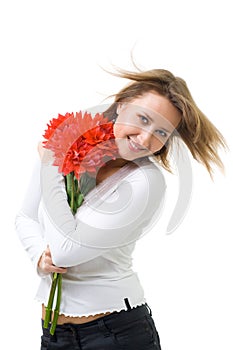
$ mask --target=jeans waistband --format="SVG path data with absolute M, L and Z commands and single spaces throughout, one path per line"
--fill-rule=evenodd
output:
M 116 327 L 120 325 L 123 325 L 138 319 L 151 315 L 151 311 L 148 305 L 144 304 L 127 310 L 122 310 L 118 312 L 116 311 L 108 315 L 99 318 L 93 321 L 87 322 L 82 324 L 78 324 L 66 323 L 61 325 L 57 325 L 56 330 L 56 331 L 63 330 L 67 328 L 80 329 L 86 329 L 94 327 L 100 327 L 104 324 L 107 326 Z M 43 325 L 43 319 L 42 321 L 42 327 Z
M 150 309 L 147 304 L 143 304 L 143 305 L 132 308 L 128 310 L 127 311 L 123 310 L 119 312 L 115 312 L 102 318 L 103 322 L 107 325 L 114 327 L 115 327 L 119 325 L 123 325 L 133 321 L 150 315 L 151 313 Z M 101 323 L 101 319 L 97 319 L 97 323 Z

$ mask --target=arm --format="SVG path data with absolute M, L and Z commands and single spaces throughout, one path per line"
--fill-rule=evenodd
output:
M 163 199 L 165 189 L 165 185 L 163 177 L 161 173 L 155 166 L 151 165 L 147 169 L 136 171 L 118 185 L 115 191 L 109 191 L 106 195 L 83 204 L 74 218 L 68 205 L 63 176 L 58 173 L 57 167 L 47 164 L 43 164 L 41 173 L 42 193 L 42 199 L 45 212 L 44 218 L 46 239 L 50 247 L 53 261 L 57 266 L 73 266 L 83 263 L 103 254 L 107 250 L 125 245 L 138 239 L 152 219 L 154 215 L 158 216 L 158 210 Z
M 41 198 L 40 179 L 40 175 L 41 163 L 39 157 L 34 165 L 29 183 L 28 188 L 24 197 L 22 205 L 20 210 L 17 214 L 15 220 L 15 225 L 16 231 L 21 242 L 25 250 L 28 254 L 32 262 L 35 269 L 36 269 L 40 276 L 53 272 L 63 273 L 67 271 L 66 270 L 53 265 L 51 254 L 44 237 L 44 233 L 40 222 L 39 221 L 38 214 L 39 206 Z
M 43 237 L 43 233 L 38 219 L 38 210 L 41 197 L 40 184 L 40 166 L 41 168 L 39 157 L 34 165 L 33 169 L 29 183 L 28 188 L 24 197 L 22 205 L 20 210 L 17 214 L 15 220 L 15 225 L 16 231 L 21 242 L 24 248 L 28 254 L 35 268 L 37 268 L 37 264 L 43 252 L 46 248 L 46 244 Z

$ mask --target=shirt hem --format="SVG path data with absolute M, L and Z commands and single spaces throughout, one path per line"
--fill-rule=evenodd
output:
M 115 307 L 113 308 L 109 308 L 98 310 L 97 310 L 93 313 L 81 313 L 83 314 L 75 313 L 69 313 L 64 310 L 61 307 L 59 314 L 68 317 L 85 317 L 94 316 L 101 313 L 105 314 L 110 312 L 111 313 L 116 312 L 127 311 L 128 309 L 126 305 L 125 307 L 121 307 L 119 308 Z M 144 298 L 143 301 L 142 301 L 129 306 L 133 309 L 146 304 L 146 300 Z M 46 301 L 41 298 L 36 297 L 35 300 L 41 303 L 46 304 L 47 301 Z

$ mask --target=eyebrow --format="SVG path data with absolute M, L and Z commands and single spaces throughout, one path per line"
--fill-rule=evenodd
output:
M 173 134 L 171 133 L 175 130 L 170 131 L 172 130 L 167 130 L 166 128 L 162 127 L 157 127 L 160 129 L 171 134 Z M 145 112 L 144 113 L 145 115 L 153 124 L 154 120 Z

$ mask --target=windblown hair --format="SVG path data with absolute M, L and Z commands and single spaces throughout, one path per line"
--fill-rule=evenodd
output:
M 130 80 L 130 83 L 116 94 L 114 103 L 105 111 L 105 115 L 111 120 L 116 114 L 117 104 L 122 101 L 129 102 L 143 95 L 148 92 L 155 92 L 167 98 L 177 109 L 180 113 L 181 117 L 181 121 L 175 133 L 169 139 L 165 146 L 158 152 L 154 155 L 159 163 L 167 170 L 171 172 L 171 167 L 169 162 L 168 155 L 174 136 L 180 137 L 186 145 L 192 154 L 193 158 L 205 166 L 211 176 L 213 173 L 213 166 L 216 165 L 223 170 L 224 166 L 218 153 L 219 148 L 227 148 L 225 140 L 221 133 L 197 106 L 193 99 L 185 81 L 181 78 L 175 76 L 167 70 L 161 69 L 155 69 L 146 71 L 132 72 L 120 69 L 115 73 L 110 73 L 116 76 Z

